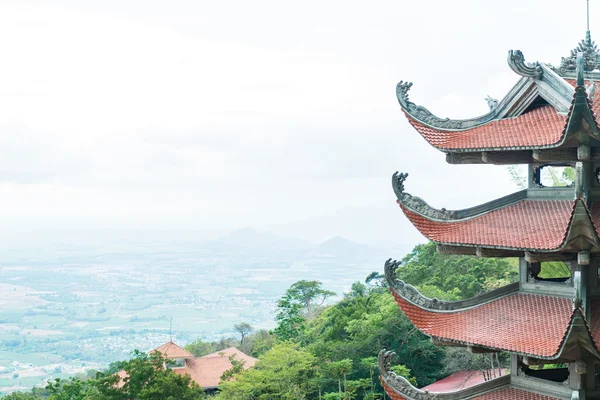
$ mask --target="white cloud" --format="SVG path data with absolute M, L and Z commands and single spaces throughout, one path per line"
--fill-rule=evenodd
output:
M 522 48 L 528 60 L 557 61 L 584 35 L 584 20 L 566 19 L 561 7 L 548 7 L 548 1 L 516 2 L 445 1 L 305 2 L 300 6 L 278 1 L 236 2 L 58 1 L 2 2 L 0 12 L 0 55 L 0 149 L 0 216 L 8 223 L 30 225 L 111 224 L 133 226 L 225 226 L 270 224 L 329 213 L 347 206 L 362 207 L 394 201 L 388 180 L 395 169 L 410 171 L 409 190 L 441 207 L 462 207 L 505 194 L 513 188 L 503 167 L 453 167 L 445 164 L 443 155 L 428 146 L 406 122 L 395 100 L 395 84 L 401 79 L 415 81 L 410 97 L 443 117 L 470 117 L 486 112 L 485 95 L 501 97 L 517 79 L 504 63 L 507 49 Z M 551 41 L 547 36 L 544 24 L 553 27 Z M 534 9 L 539 17 L 532 20 L 528 9 Z

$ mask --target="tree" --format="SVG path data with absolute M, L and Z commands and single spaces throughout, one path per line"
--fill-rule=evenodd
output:
M 316 385 L 314 380 L 317 376 L 317 358 L 305 350 L 301 349 L 299 344 L 285 342 L 276 345 L 262 356 L 259 361 L 254 367 L 234 376 L 235 380 L 222 382 L 220 395 L 216 396 L 218 400 L 246 400 L 250 399 L 279 400 L 300 400 L 315 399 Z
M 281 340 L 288 340 L 297 337 L 305 320 L 313 318 L 316 316 L 318 310 L 323 304 L 327 298 L 335 296 L 334 292 L 322 289 L 322 283 L 318 281 L 310 281 L 302 280 L 292 284 L 278 303 L 276 318 L 278 325 L 274 331 Z
M 470 298 L 499 286 L 503 286 L 507 284 L 518 280 L 518 263 L 511 259 L 502 259 L 480 258 L 473 256 L 465 256 L 447 255 L 438 253 L 434 242 L 416 246 L 411 253 L 403 258 L 401 267 L 396 270 L 397 277 L 402 280 L 421 289 L 429 288 L 434 292 L 435 296 L 445 300 L 453 300 Z M 426 290 L 421 290 L 427 295 Z
M 14 392 L 10 394 L 4 397 L 3 396 L 3 400 L 40 400 L 40 397 L 38 397 L 30 393 Z
M 334 292 L 322 289 L 322 283 L 319 281 L 310 281 L 302 280 L 295 283 L 287 290 L 286 294 L 290 299 L 290 300 L 301 304 L 302 310 L 306 317 L 314 317 L 317 307 L 322 306 L 326 299 L 336 295 Z
M 245 322 L 241 322 L 243 323 L 235 324 L 234 327 L 235 331 L 239 333 L 241 337 L 240 344 L 241 345 L 243 345 L 245 337 L 251 332 L 253 331 L 253 327 L 249 324 Z
M 205 342 L 199 338 L 194 341 L 184 346 L 184 349 L 192 353 L 196 357 L 200 357 L 217 351 L 217 344 L 213 342 Z
M 222 374 L 221 379 L 222 381 L 226 381 L 233 380 L 234 376 L 244 371 L 244 366 L 245 362 L 242 360 L 237 360 L 235 354 L 232 355 L 228 357 L 232 365 L 231 369 L 227 370 Z

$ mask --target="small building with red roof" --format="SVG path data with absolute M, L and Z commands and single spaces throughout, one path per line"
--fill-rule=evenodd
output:
M 196 357 L 190 352 L 182 348 L 173 342 L 169 341 L 150 352 L 158 352 L 162 354 L 164 358 L 173 361 L 175 364 L 168 366 L 172 371 L 180 375 L 187 375 L 201 387 L 206 391 L 211 392 L 218 390 L 223 373 L 233 368 L 232 359 L 242 362 L 245 370 L 257 364 L 258 359 L 247 355 L 234 347 L 227 348 L 201 357 Z M 123 380 L 127 377 L 126 371 L 120 371 L 116 374 L 121 378 L 117 385 L 120 387 L 124 384 Z

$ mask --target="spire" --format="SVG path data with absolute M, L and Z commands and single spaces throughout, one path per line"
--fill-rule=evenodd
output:
M 558 71 L 560 75 L 564 76 L 567 75 L 575 75 L 577 68 L 577 57 L 578 53 L 583 53 L 584 62 L 583 68 L 585 72 L 590 72 L 596 70 L 600 70 L 600 51 L 595 42 L 591 39 L 590 24 L 590 17 L 589 0 L 587 0 L 587 27 L 585 39 L 581 41 L 575 49 L 571 50 L 570 56 L 562 58 L 560 67 Z
M 561 65 L 559 71 L 561 75 L 572 74 L 576 72 L 577 66 L 577 54 L 582 52 L 584 61 L 584 71 L 589 72 L 600 69 L 600 52 L 596 43 L 592 40 L 590 31 L 588 29 L 585 39 L 581 41 L 575 49 L 571 50 L 571 53 L 569 57 L 563 57 L 561 60 Z

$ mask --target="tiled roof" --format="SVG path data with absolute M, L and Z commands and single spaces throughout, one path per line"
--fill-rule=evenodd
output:
M 567 117 L 558 114 L 554 107 L 548 105 L 535 108 L 517 117 L 498 120 L 490 122 L 482 126 L 462 131 L 445 131 L 429 127 L 417 121 L 407 114 L 406 115 L 412 126 L 433 146 L 442 150 L 458 150 L 462 149 L 479 150 L 494 148 L 528 148 L 552 145 L 560 142 L 563 137 L 566 125 Z
M 558 400 L 558 398 L 546 396 L 518 389 L 507 387 L 483 394 L 483 395 L 471 398 L 473 400 Z M 406 400 L 406 399 L 383 382 L 382 383 L 385 390 L 391 400 Z
M 406 301 L 392 290 L 395 300 L 401 309 L 418 329 L 429 336 L 450 341 L 530 355 L 550 358 L 557 355 L 571 321 L 573 303 L 570 299 L 519 293 L 496 300 L 478 307 L 458 312 L 443 313 L 425 310 Z
M 244 362 L 244 367 L 247 368 L 254 366 L 259 360 L 246 354 L 234 347 L 230 347 L 207 355 L 200 358 L 220 357 L 224 357 L 228 358 L 234 356 L 238 360 Z
M 186 360 L 186 364 L 185 368 L 173 369 L 173 371 L 181 375 L 187 374 L 197 383 L 202 387 L 209 388 L 218 387 L 220 383 L 222 374 L 233 367 L 229 357 L 233 355 L 238 360 L 244 361 L 243 369 L 247 369 L 255 365 L 258 360 L 243 353 L 235 348 L 231 347 L 199 358 L 190 359 Z
M 473 398 L 473 400 L 558 400 L 558 398 L 546 396 L 514 388 L 505 388 L 496 391 L 490 392 L 480 396 Z
M 596 299 L 591 301 L 590 305 L 591 309 L 591 320 L 589 324 L 589 328 L 593 339 L 597 347 L 600 342 L 600 299 Z
M 522 249 L 547 250 L 554 250 L 560 248 L 566 239 L 571 218 L 577 201 L 567 200 L 523 200 L 517 203 L 471 218 L 462 220 L 436 221 L 420 215 L 399 204 L 403 211 L 414 226 L 427 238 L 437 243 Z
M 420 389 L 422 390 L 426 390 L 437 393 L 448 392 L 452 392 L 465 389 L 485 382 L 485 378 L 482 371 L 478 370 L 471 370 L 467 371 L 461 371 L 442 379 Z M 496 370 L 488 370 L 489 376 L 494 376 L 499 372 Z M 502 370 L 502 375 L 506 375 L 508 372 L 507 368 Z
M 600 101 L 592 101 L 592 100 L 588 98 L 588 101 L 591 106 L 592 112 L 596 115 L 594 116 L 598 116 L 600 112 Z M 575 88 L 577 86 L 576 81 L 575 79 L 564 79 Z M 584 84 L 588 85 L 591 83 L 587 80 Z
M 165 358 L 191 358 L 196 357 L 192 353 L 188 352 L 171 341 L 167 343 L 153 350 L 153 351 L 157 351 L 161 353 Z

